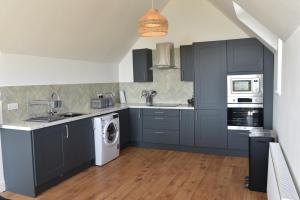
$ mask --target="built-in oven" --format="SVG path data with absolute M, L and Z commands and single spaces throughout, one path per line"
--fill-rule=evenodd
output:
M 264 125 L 263 118 L 263 104 L 251 104 L 239 103 L 237 104 L 228 104 L 227 112 L 228 126 L 228 130 L 246 130 L 259 129 L 263 128 L 263 123 Z
M 228 75 L 227 77 L 227 81 L 228 103 L 241 103 L 241 102 L 236 102 L 240 99 L 245 101 L 244 103 L 262 103 L 260 98 L 264 97 L 263 96 L 263 74 L 253 74 L 249 75 Z M 247 98 L 248 98 L 248 102 L 247 102 Z M 252 100 L 252 102 L 249 101 Z

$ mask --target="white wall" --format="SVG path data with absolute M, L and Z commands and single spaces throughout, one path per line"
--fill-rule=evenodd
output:
M 300 111 L 300 83 L 299 85 L 300 71 L 300 25 L 297 30 L 289 37 L 284 44 L 283 52 L 282 85 L 281 96 L 275 95 L 274 100 L 274 128 L 278 134 L 280 142 L 283 148 L 285 154 L 287 158 L 288 162 L 298 186 L 298 190 L 300 191 L 300 161 L 299 157 L 300 153 L 300 119 L 299 115 Z
M 170 0 L 163 10 L 162 15 L 166 16 L 169 22 L 169 33 L 166 37 L 156 38 L 139 38 L 120 63 L 119 66 L 119 82 L 133 82 L 132 55 L 131 50 L 138 48 L 148 48 L 155 49 L 155 44 L 161 42 L 170 41 L 174 43 L 175 47 L 186 44 L 192 44 L 192 42 L 222 40 L 236 38 L 244 38 L 249 36 L 244 32 L 231 21 L 221 12 L 206 0 Z
M 118 82 L 118 64 L 105 64 L 76 60 L 40 57 L 24 55 L 6 54 L 0 54 L 0 86 L 34 85 L 64 84 L 89 83 L 101 83 Z

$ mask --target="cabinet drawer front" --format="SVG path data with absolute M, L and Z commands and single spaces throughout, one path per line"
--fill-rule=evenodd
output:
M 171 109 L 144 109 L 143 111 L 143 115 L 146 116 L 154 116 L 152 115 L 159 116 L 172 116 L 176 117 L 175 116 L 179 117 L 179 110 Z
M 228 148 L 230 149 L 247 150 L 248 150 L 248 143 L 249 131 L 237 130 L 229 130 L 228 133 Z
M 178 117 L 162 116 L 147 116 L 143 117 L 143 128 L 148 129 L 153 129 L 174 130 L 179 130 L 179 119 Z
M 143 132 L 143 141 L 145 142 L 161 144 L 179 144 L 179 131 L 161 130 L 154 130 L 144 129 Z

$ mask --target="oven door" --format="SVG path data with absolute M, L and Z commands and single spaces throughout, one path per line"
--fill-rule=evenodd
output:
M 232 105 L 228 105 L 228 129 L 231 130 L 249 130 L 263 127 L 263 108 L 261 104 L 254 105 L 250 104 L 230 104 Z

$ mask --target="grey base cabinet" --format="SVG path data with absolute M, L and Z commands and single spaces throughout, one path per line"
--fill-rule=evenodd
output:
M 226 110 L 196 110 L 195 113 L 195 142 L 196 146 L 205 147 L 217 148 L 221 148 L 226 149 L 227 147 L 227 114 Z
M 129 111 L 129 123 L 130 141 L 132 143 L 137 143 L 142 141 L 142 109 L 138 108 L 130 108 Z
M 180 110 L 180 145 L 189 146 L 194 146 L 195 142 L 194 125 L 194 110 Z
M 54 178 L 62 175 L 64 170 L 64 140 L 63 138 L 65 134 L 65 126 L 54 126 L 52 127 L 46 128 L 34 131 L 32 135 L 33 139 L 32 143 L 33 147 L 34 155 L 34 160 L 36 185 L 41 185 Z M 8 135 L 5 136 L 9 137 Z
M 30 196 L 34 196 L 47 189 L 51 186 L 63 180 L 73 174 L 79 171 L 85 166 L 91 165 L 94 158 L 94 137 L 91 119 L 84 119 L 65 124 L 53 126 L 32 131 L 24 131 L 1 129 L 1 138 L 4 168 L 4 174 L 7 191 L 13 192 Z
M 128 146 L 130 141 L 130 135 L 129 131 L 130 127 L 129 122 L 129 110 L 127 109 L 122 110 L 118 111 L 119 116 L 120 134 L 120 148 L 122 149 Z

